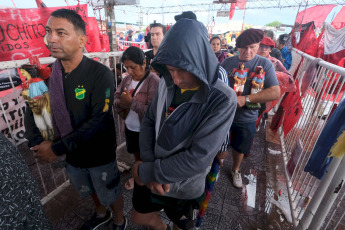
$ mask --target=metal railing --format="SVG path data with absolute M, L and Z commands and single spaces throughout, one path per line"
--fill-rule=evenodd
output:
M 49 164 L 40 164 L 36 160 L 28 167 L 35 167 L 38 169 L 32 169 L 37 173 L 41 190 L 41 199 L 42 205 L 46 203 L 69 184 L 64 168 L 58 169 Z M 22 105 L 21 110 L 21 117 L 16 117 L 19 119 L 24 117 L 24 112 L 22 108 L 25 104 L 23 97 L 20 95 L 21 89 L 15 87 L 12 80 L 9 69 L 18 68 L 25 64 L 29 64 L 29 59 L 22 59 L 24 60 L 0 62 L 0 70 L 8 71 L 9 80 L 10 80 L 13 92 L 10 93 L 11 97 L 13 94 L 13 99 L 10 100 L 16 100 L 16 104 Z M 14 131 L 15 133 L 16 126 L 9 123 L 10 119 L 13 124 L 21 122 L 21 121 L 11 120 L 10 105 L 3 103 L 2 98 L 0 98 L 0 115 L 3 119 L 0 120 L 0 124 L 5 121 L 8 131 L 6 137 L 18 148 L 20 143 L 15 138 Z M 109 67 L 111 66 L 115 67 L 119 57 L 123 52 L 109 52 L 107 53 L 86 53 L 84 55 L 90 58 L 98 58 L 98 61 Z M 119 131 L 121 123 L 118 116 L 114 115 L 115 123 L 116 121 L 118 146 L 123 140 Z M 49 64 L 54 62 L 55 58 L 48 57 L 39 59 L 41 64 Z M 115 73 L 115 84 L 117 84 L 117 77 Z M 30 152 L 31 154 L 30 158 L 33 159 L 33 152 Z
M 339 159 L 334 157 L 324 177 L 320 180 L 308 173 L 303 171 L 312 153 L 318 139 L 325 126 L 334 106 L 344 99 L 345 93 L 342 96 L 345 79 L 345 69 L 316 58 L 295 49 L 292 50 L 293 62 L 289 73 L 296 74 L 300 87 L 304 83 L 310 80 L 310 84 L 307 88 L 303 86 L 305 90 L 301 101 L 302 103 L 303 111 L 297 122 L 288 134 L 284 137 L 283 127 L 279 128 L 280 136 L 285 167 L 285 172 L 289 196 L 291 212 L 294 226 L 299 229 L 336 229 L 340 225 L 345 226 L 344 213 L 345 199 L 343 203 L 344 193 L 344 189 L 341 189 L 336 195 L 332 192 L 345 176 L 345 160 Z M 330 212 L 330 210 L 335 200 L 338 201 Z M 291 166 L 290 162 L 294 167 L 291 174 Z

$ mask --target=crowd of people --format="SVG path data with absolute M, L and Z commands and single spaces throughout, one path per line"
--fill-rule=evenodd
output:
M 255 133 L 260 104 L 279 99 L 281 94 L 277 72 L 284 73 L 279 77 L 292 79 L 287 69 L 291 67 L 291 54 L 287 56 L 286 37 L 279 38 L 278 47 L 281 51 L 283 63 L 271 53 L 276 46 L 275 42 L 260 29 L 248 29 L 241 33 L 230 37 L 236 44 L 237 53 L 228 51 L 227 41 L 217 36 L 210 38 L 206 27 L 199 21 L 193 12 L 185 12 L 175 16 L 176 23 L 167 31 L 163 24 L 155 23 L 150 26 L 150 36 L 153 49 L 145 53 L 137 47 L 133 46 L 124 51 L 120 59 L 121 63 L 113 73 L 105 66 L 83 55 L 83 48 L 86 42 L 85 23 L 74 10 L 60 9 L 53 12 L 46 25 L 46 37 L 49 49 L 56 60 L 53 65 L 51 77 L 47 83 L 50 94 L 50 103 L 55 137 L 53 141 L 44 139 L 36 125 L 31 110 L 33 101 L 29 101 L 25 116 L 26 137 L 29 141 L 29 147 L 35 152 L 35 156 L 39 161 L 52 163 L 61 155 L 66 155 L 66 171 L 71 182 L 81 197 L 91 196 L 96 208 L 96 212 L 87 224 L 90 230 L 112 220 L 114 229 L 126 229 L 127 219 L 123 214 L 124 202 L 115 152 L 117 147 L 113 114 L 113 108 L 122 119 L 128 153 L 135 155 L 135 162 L 132 168 L 132 178 L 124 184 L 126 189 L 133 189 L 131 220 L 135 223 L 156 230 L 172 229 L 161 220 L 158 212 L 162 209 L 174 224 L 174 229 L 189 229 L 196 223 L 191 214 L 195 209 L 199 209 L 204 196 L 205 180 L 214 159 L 218 159 L 220 165 L 230 151 L 233 159 L 231 174 L 233 185 L 240 189 L 243 185 L 240 167 L 244 157 L 248 157 Z M 37 223 L 36 229 L 46 229 L 47 222 Z M 122 78 L 115 89 L 114 74 Z M 124 36 L 120 34 L 120 39 L 127 40 Z

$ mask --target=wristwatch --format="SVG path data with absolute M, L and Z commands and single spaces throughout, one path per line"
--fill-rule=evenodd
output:
M 248 95 L 245 96 L 245 101 L 246 103 L 250 103 L 250 101 Z

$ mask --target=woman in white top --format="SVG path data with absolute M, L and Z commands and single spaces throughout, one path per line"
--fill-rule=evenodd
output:
M 136 161 L 140 160 L 139 134 L 140 130 L 140 124 L 144 115 L 156 92 L 160 78 L 155 74 L 149 71 L 146 65 L 146 59 L 143 51 L 137 47 L 131 46 L 122 54 L 121 61 L 127 70 L 128 75 L 124 78 L 114 94 L 114 107 L 120 116 L 124 120 L 125 126 L 125 131 L 127 150 L 130 153 L 135 155 Z M 128 189 L 133 189 L 133 177 L 124 185 Z

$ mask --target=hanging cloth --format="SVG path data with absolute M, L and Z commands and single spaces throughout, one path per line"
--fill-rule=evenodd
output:
M 339 30 L 338 30 L 334 28 L 328 23 L 324 23 L 325 32 L 324 35 L 324 54 L 326 55 L 335 53 L 345 49 L 345 27 Z
M 333 156 L 341 156 L 341 154 L 337 154 L 339 149 L 339 146 L 343 146 L 343 141 L 344 135 L 342 135 L 345 129 L 345 100 L 343 100 L 335 110 L 332 115 L 331 115 L 320 136 L 316 143 L 313 151 L 304 170 L 306 172 L 310 172 L 310 174 L 321 180 L 326 171 L 331 161 L 332 157 L 329 151 L 333 151 Z M 331 150 L 335 143 L 339 143 L 335 147 Z

